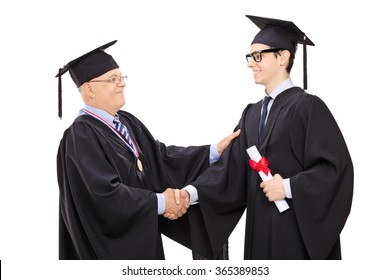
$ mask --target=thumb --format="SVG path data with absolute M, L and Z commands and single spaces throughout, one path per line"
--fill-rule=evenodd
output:
M 180 191 L 179 189 L 175 189 L 174 191 L 175 201 L 178 206 L 180 203 Z
M 240 134 L 241 130 L 242 129 L 239 129 L 236 131 L 230 136 L 231 140 L 232 140 L 238 136 Z

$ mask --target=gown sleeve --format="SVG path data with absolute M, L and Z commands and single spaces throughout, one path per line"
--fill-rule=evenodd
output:
M 157 141 L 157 143 L 159 146 L 160 154 L 166 171 L 175 188 L 181 187 L 193 181 L 194 180 L 207 169 L 210 165 L 209 161 L 210 145 L 196 146 L 183 147 L 171 145 L 167 146 L 164 143 Z
M 213 259 L 220 255 L 223 249 L 223 245 L 227 242 L 228 238 L 239 221 L 246 207 L 247 189 L 246 190 L 247 180 L 246 143 L 244 119 L 245 111 L 238 125 L 234 130 L 241 129 L 240 136 L 233 140 L 232 142 L 222 154 L 219 160 L 191 184 L 198 190 L 199 204 L 203 216 L 208 238 L 212 249 Z
M 350 211 L 353 191 L 353 168 L 352 161 L 342 134 L 330 111 L 322 100 L 314 96 L 311 100 L 306 102 L 311 103 L 302 110 L 297 110 L 295 125 L 290 132 L 294 134 L 294 130 L 306 130 L 305 139 L 291 138 L 293 142 L 291 146 L 297 158 L 301 158 L 302 171 L 291 177 L 290 181 L 293 201 L 300 229 L 309 254 L 312 259 L 325 259 L 337 242 Z M 304 142 L 303 146 L 297 142 Z
M 157 142 L 167 175 L 172 183 L 171 187 L 176 188 L 182 187 L 193 181 L 209 167 L 209 156 L 210 146 L 199 146 L 181 147 L 172 145 L 168 146 L 161 142 Z M 198 205 L 192 205 L 188 210 L 186 215 L 177 220 L 172 221 L 159 216 L 159 229 L 164 235 L 208 259 L 212 259 L 212 255 L 204 223 L 202 214 Z

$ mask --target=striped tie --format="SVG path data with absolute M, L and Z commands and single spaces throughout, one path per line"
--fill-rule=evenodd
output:
M 117 131 L 120 133 L 129 145 L 129 147 L 132 152 L 137 159 L 138 159 L 137 164 L 141 165 L 141 167 L 138 166 L 139 170 L 142 171 L 142 165 L 138 158 L 139 154 L 138 155 L 138 150 L 135 146 L 132 139 L 131 140 L 130 134 L 126 126 L 121 123 L 117 114 L 114 118 L 113 122 Z
M 130 140 L 130 135 L 125 125 L 123 125 L 120 121 L 118 116 L 115 116 L 113 122 L 117 131 L 125 138 L 128 143 L 132 144 Z

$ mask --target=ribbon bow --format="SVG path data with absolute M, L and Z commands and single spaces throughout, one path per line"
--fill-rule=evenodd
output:
M 261 171 L 266 175 L 268 176 L 268 172 L 272 171 L 268 168 L 268 160 L 263 156 L 258 163 L 250 159 L 249 162 L 250 165 L 252 169 L 259 173 Z

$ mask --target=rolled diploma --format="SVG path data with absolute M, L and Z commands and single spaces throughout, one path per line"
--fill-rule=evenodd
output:
M 255 145 L 246 150 L 251 160 L 258 162 L 260 161 L 262 157 L 259 152 Z M 278 200 L 274 201 L 274 202 L 278 209 L 280 213 L 290 208 L 287 202 L 283 199 L 282 200 Z M 273 177 L 270 171 L 267 176 L 263 171 L 258 172 L 258 173 L 263 181 L 265 182 L 272 179 Z

